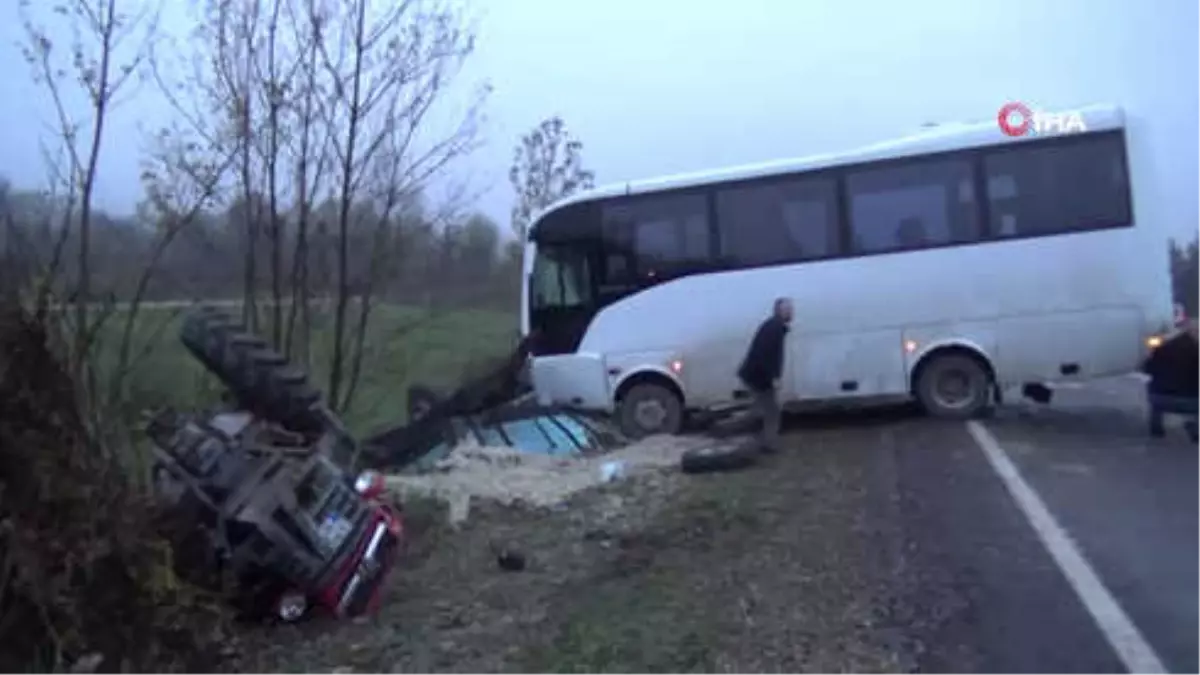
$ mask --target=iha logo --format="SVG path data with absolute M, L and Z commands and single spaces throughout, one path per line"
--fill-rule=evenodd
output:
M 1087 132 L 1087 128 L 1082 116 L 1077 112 L 1055 113 L 1035 110 L 1020 102 L 1010 102 L 1000 108 L 997 117 L 999 127 L 1004 134 L 1011 137 L 1019 137 L 1031 134 L 1037 135 Z

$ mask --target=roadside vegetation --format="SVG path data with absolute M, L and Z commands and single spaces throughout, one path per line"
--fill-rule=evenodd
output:
M 494 220 L 475 210 L 476 191 L 462 163 L 480 144 L 490 83 L 463 79 L 462 67 L 475 51 L 475 17 L 441 1 L 205 0 L 188 6 L 196 29 L 172 34 L 160 20 L 166 5 L 158 0 L 20 1 L 19 9 L 27 71 L 42 93 L 44 166 L 0 182 L 0 612 L 0 666 L 13 671 L 211 670 L 238 653 L 238 637 L 225 614 L 220 581 L 195 576 L 187 552 L 173 548 L 181 525 L 167 521 L 150 494 L 143 415 L 164 405 L 190 409 L 218 403 L 221 391 L 177 343 L 182 312 L 199 301 L 220 304 L 310 372 L 330 405 L 358 433 L 403 421 L 404 391 L 412 381 L 445 388 L 507 353 L 515 341 L 521 249 Z M 559 144 L 577 158 L 580 148 L 559 121 L 551 135 L 521 142 L 531 152 L 513 169 L 535 200 L 550 200 L 574 188 L 555 181 Z M 142 200 L 128 212 L 111 213 L 96 206 L 115 145 L 142 148 Z M 162 119 L 138 119 L 145 101 L 172 111 Z M 117 136 L 132 118 L 149 127 L 145 137 Z

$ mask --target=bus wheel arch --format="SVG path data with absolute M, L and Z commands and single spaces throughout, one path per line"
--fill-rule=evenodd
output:
M 614 396 L 616 417 L 622 432 L 634 439 L 655 434 L 676 434 L 682 427 L 684 416 L 684 398 L 682 388 L 673 378 L 662 372 L 650 369 L 635 372 L 626 376 L 618 385 Z
M 954 342 L 933 347 L 920 356 L 912 371 L 910 382 L 910 392 L 930 416 L 955 419 L 964 419 L 978 416 L 988 409 L 997 392 L 996 373 L 990 358 L 977 346 L 960 342 Z

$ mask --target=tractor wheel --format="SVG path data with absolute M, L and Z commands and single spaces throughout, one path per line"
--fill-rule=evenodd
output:
M 231 317 L 211 308 L 202 308 L 186 317 L 181 332 L 181 340 L 186 348 L 214 375 L 235 394 L 241 404 L 293 431 L 302 433 L 317 432 L 324 428 L 324 418 L 315 407 L 321 397 L 319 391 L 312 387 L 303 369 L 289 363 L 287 359 L 269 346 L 266 341 L 245 331 L 245 327 Z

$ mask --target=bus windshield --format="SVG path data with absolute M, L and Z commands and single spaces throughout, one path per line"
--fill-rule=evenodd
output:
M 584 252 L 563 247 L 539 247 L 534 262 L 531 279 L 531 308 L 535 310 L 554 308 L 570 308 L 584 306 L 592 301 L 591 279 L 587 256 Z

